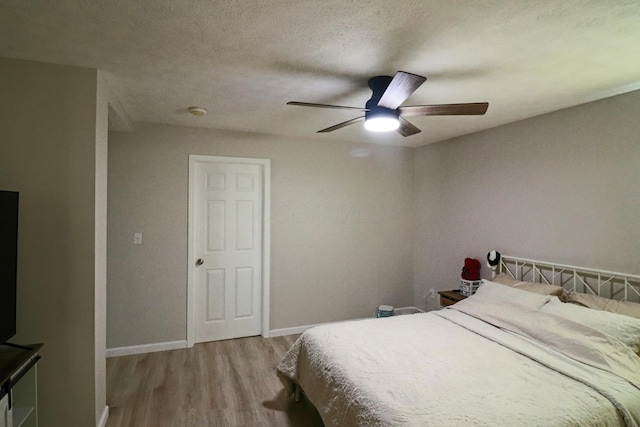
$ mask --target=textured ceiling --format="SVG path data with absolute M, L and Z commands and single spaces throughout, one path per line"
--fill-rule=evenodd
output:
M 110 87 L 131 122 L 143 121 L 324 139 L 366 141 L 398 145 L 419 146 L 640 88 L 640 2 L 619 0 L 476 0 L 346 1 L 277 0 L 263 1 L 235 0 L 117 0 L 105 1 L 55 0 L 1 0 L 0 5 L 0 56 L 98 68 L 104 72 Z M 303 108 L 285 105 L 291 100 L 362 107 L 371 94 L 366 84 L 369 77 L 382 74 L 393 75 L 398 69 L 426 76 L 428 80 L 406 101 L 405 105 L 488 101 L 490 105 L 485 117 L 418 117 L 410 120 L 424 132 L 404 139 L 396 133 L 371 134 L 359 124 L 317 136 L 314 131 L 358 116 L 348 111 Z M 202 118 L 188 114 L 186 108 L 193 105 L 203 106 L 210 112 Z

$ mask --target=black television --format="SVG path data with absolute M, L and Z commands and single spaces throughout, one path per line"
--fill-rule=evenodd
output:
M 4 343 L 16 334 L 16 305 L 17 271 L 18 233 L 18 213 L 19 193 L 10 191 L 0 191 L 0 344 Z

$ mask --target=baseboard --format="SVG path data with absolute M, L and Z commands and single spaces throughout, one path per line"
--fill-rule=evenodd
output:
M 107 406 L 104 407 L 101 417 L 97 424 L 97 427 L 106 427 L 107 422 L 109 415 L 109 407 Z
M 270 330 L 269 337 L 275 337 L 289 335 L 300 334 L 313 327 L 321 325 L 322 324 L 315 324 L 311 325 L 301 326 L 295 327 L 285 328 Z
M 147 353 L 188 348 L 186 339 L 179 341 L 167 342 L 139 345 L 135 346 L 121 347 L 106 349 L 106 358 L 139 354 Z
M 187 341 L 182 339 L 181 341 L 165 342 L 161 343 L 147 344 L 135 346 L 121 347 L 106 349 L 106 358 L 139 354 L 155 352 L 188 348 Z M 311 328 L 328 323 L 339 323 L 345 321 L 337 321 L 335 322 L 328 322 L 309 325 L 269 330 L 269 337 L 276 337 L 280 336 L 300 334 Z M 361 319 L 351 319 L 346 321 L 357 320 L 363 320 Z

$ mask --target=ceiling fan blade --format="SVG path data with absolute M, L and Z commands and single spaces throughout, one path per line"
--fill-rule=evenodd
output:
M 383 107 L 391 109 L 396 109 L 420 86 L 426 81 L 426 77 L 413 74 L 402 71 L 398 71 L 381 97 L 377 105 Z
M 406 106 L 398 108 L 400 115 L 404 117 L 427 116 L 452 115 L 483 115 L 487 110 L 489 105 L 486 101 L 481 103 L 450 104 L 430 105 Z
M 333 109 L 342 109 L 362 111 L 368 111 L 368 109 L 364 108 L 357 107 L 341 106 L 325 104 L 311 103 L 292 101 L 288 102 L 287 101 L 287 105 L 292 105 L 308 107 L 326 108 Z
M 397 132 L 401 134 L 402 136 L 407 137 L 421 132 L 421 130 L 402 117 L 400 117 L 399 120 L 400 122 L 400 126 L 398 127 Z
M 357 123 L 361 121 L 364 121 L 365 116 L 361 116 L 335 125 L 318 131 L 317 133 L 324 133 L 333 131 L 344 127 L 353 124 Z

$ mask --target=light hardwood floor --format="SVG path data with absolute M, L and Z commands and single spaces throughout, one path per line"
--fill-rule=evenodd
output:
M 190 349 L 186 349 L 111 358 L 107 358 L 107 404 L 109 408 L 107 427 L 157 427 L 270 426 L 323 426 L 322 422 L 315 408 L 304 400 L 298 403 L 287 397 L 282 385 L 276 376 L 275 367 L 298 336 L 287 336 L 268 339 L 254 337 L 198 344 Z

